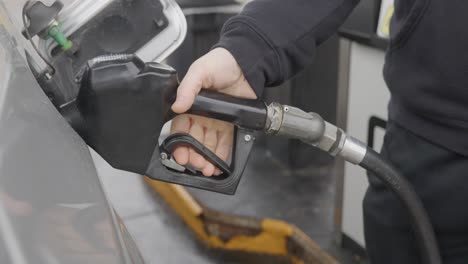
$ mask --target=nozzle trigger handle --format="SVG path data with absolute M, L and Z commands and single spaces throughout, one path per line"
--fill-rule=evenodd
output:
M 242 128 L 236 128 L 232 156 L 232 165 L 228 165 L 213 153 L 207 149 L 199 142 L 187 135 L 176 134 L 167 139 L 155 152 L 146 173 L 150 178 L 197 188 L 230 195 L 235 193 L 240 182 L 254 144 L 255 138 L 252 131 Z M 161 159 L 163 153 L 168 154 L 176 147 L 182 144 L 192 147 L 196 150 L 216 166 L 223 171 L 223 175 L 212 177 L 206 177 L 200 174 L 194 174 L 187 170 L 183 172 L 171 169 L 164 165 Z
M 228 176 L 232 174 L 233 171 L 227 163 L 225 162 L 209 149 L 189 134 L 181 133 L 176 133 L 178 134 L 173 134 L 166 138 L 160 147 L 160 151 L 170 156 L 174 151 L 177 147 L 184 146 L 190 147 L 195 150 L 198 154 L 202 155 L 205 159 L 223 172 L 224 176 Z

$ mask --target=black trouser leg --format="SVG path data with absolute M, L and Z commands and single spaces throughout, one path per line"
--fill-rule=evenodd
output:
M 468 264 L 468 157 L 462 156 L 433 144 L 401 127 L 393 122 L 389 122 L 382 152 L 383 156 L 400 170 L 409 180 L 422 200 L 434 225 L 444 264 Z M 370 176 L 370 185 L 364 200 L 364 215 L 366 244 L 372 264 L 424 264 L 419 261 L 419 252 L 409 224 L 408 217 L 399 200 L 379 181 Z

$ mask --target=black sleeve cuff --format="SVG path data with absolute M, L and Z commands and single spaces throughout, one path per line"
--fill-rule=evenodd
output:
M 217 48 L 219 47 L 227 49 L 234 57 L 243 71 L 245 77 L 258 96 L 262 96 L 265 87 L 270 85 L 267 82 L 268 77 L 267 76 L 268 72 L 274 71 L 275 67 L 278 63 L 277 57 L 275 54 L 275 49 L 255 26 L 253 23 L 248 23 L 251 18 L 243 16 L 236 16 L 225 24 L 223 28 L 220 40 L 213 48 Z

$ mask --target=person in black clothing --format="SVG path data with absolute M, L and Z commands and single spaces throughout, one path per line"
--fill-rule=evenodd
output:
M 468 209 L 464 204 L 468 199 L 468 33 L 466 26 L 468 21 L 468 0 L 396 0 L 394 16 L 391 25 L 390 45 L 387 52 L 384 76 L 392 95 L 389 107 L 389 124 L 383 147 L 382 154 L 408 178 L 423 201 L 435 228 L 444 263 L 449 264 L 468 263 Z M 252 98 L 260 97 L 264 88 L 280 84 L 293 76 L 313 62 L 316 47 L 337 31 L 359 0 L 255 0 L 246 5 L 243 11 L 225 24 L 218 44 L 207 54 L 194 63 L 179 87 L 177 100 L 173 106 L 174 112 L 183 113 L 189 109 L 196 95 L 202 88 L 214 90 L 239 97 Z M 370 185 L 363 203 L 364 212 L 366 244 L 371 262 L 375 264 L 398 263 L 421 264 L 406 213 L 399 202 L 379 181 L 370 180 Z M 231 151 L 233 127 L 223 122 L 192 116 L 179 116 L 173 123 L 173 132 L 189 132 L 225 160 Z M 174 154 L 177 161 L 182 164 L 190 163 L 201 170 L 205 176 L 218 175 L 219 171 L 202 157 L 188 148 L 178 148 Z

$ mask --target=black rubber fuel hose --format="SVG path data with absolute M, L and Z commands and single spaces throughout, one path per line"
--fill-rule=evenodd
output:
M 369 171 L 375 176 L 384 182 L 400 199 L 406 208 L 409 214 L 417 242 L 421 252 L 421 263 L 426 264 L 441 264 L 442 262 L 433 227 L 429 219 L 427 212 L 423 206 L 422 202 L 409 182 L 399 173 L 397 169 L 381 158 L 379 154 L 369 147 L 366 155 L 360 166 Z

